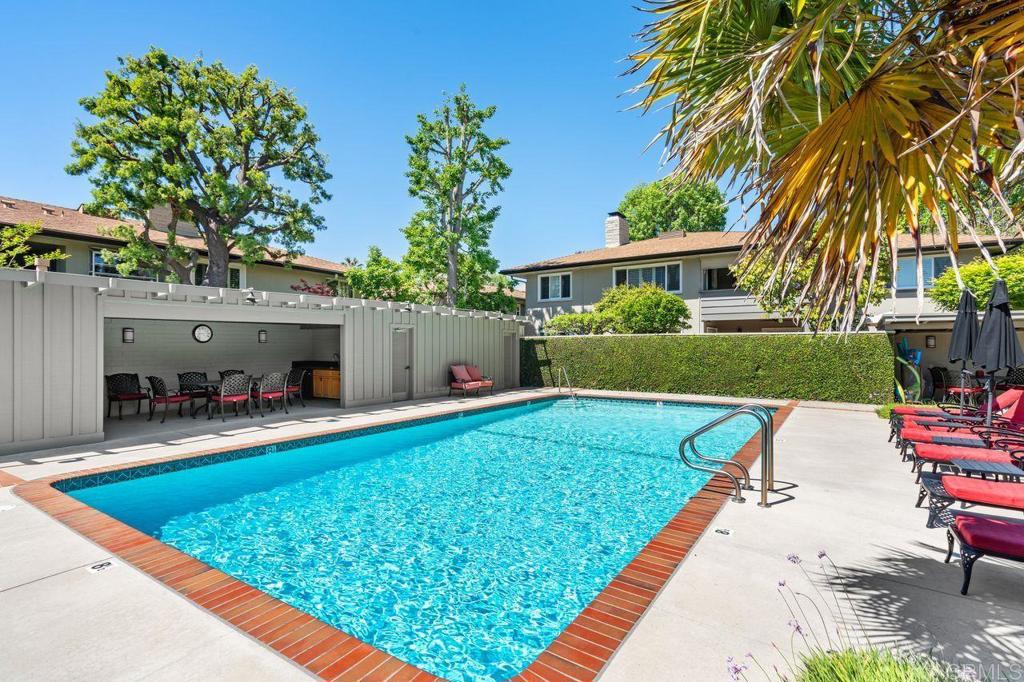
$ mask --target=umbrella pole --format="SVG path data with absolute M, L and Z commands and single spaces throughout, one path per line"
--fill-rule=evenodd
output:
M 966 360 L 962 361 L 961 380 L 960 402 L 961 414 L 965 406 L 965 397 L 966 379 L 965 381 L 966 373 Z
M 992 413 L 993 391 L 993 375 L 989 374 L 987 377 L 988 388 L 987 395 L 988 393 L 986 416 L 986 426 L 991 426 L 992 422 Z

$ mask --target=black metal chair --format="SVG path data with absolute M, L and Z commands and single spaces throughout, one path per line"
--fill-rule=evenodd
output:
M 162 404 L 164 407 L 161 424 L 165 422 L 169 404 L 178 404 L 178 416 L 182 417 L 182 407 L 185 402 L 190 404 L 190 414 L 194 405 L 194 399 L 192 394 L 188 392 L 169 393 L 166 386 L 166 382 L 162 378 L 154 376 L 148 376 L 147 381 L 149 382 L 152 393 L 149 405 L 149 414 L 148 421 L 152 421 L 155 412 L 156 406 Z
M 124 373 L 116 373 L 105 377 L 108 404 L 107 417 L 111 416 L 112 406 L 115 401 L 118 405 L 118 420 L 122 419 L 123 402 L 137 401 L 137 414 L 141 414 L 141 401 L 151 399 L 148 391 L 141 386 L 138 374 Z
M 232 369 L 225 370 L 219 371 L 219 377 L 223 380 L 230 376 L 240 374 L 245 374 L 244 370 Z
M 281 372 L 275 372 L 264 375 L 252 389 L 252 398 L 256 403 L 261 417 L 263 417 L 263 401 L 269 401 L 270 411 L 274 412 L 274 400 L 279 399 L 286 414 L 288 413 L 286 395 L 286 389 L 287 373 Z
M 287 374 L 285 389 L 285 397 L 289 405 L 291 405 L 291 398 L 294 394 L 298 399 L 302 407 L 305 407 L 302 391 L 302 386 L 307 370 L 299 368 L 292 368 Z
M 250 397 L 250 390 L 252 379 L 250 375 L 235 373 L 226 376 L 221 384 L 219 393 L 214 394 L 209 397 L 208 406 L 220 404 L 220 414 L 222 421 L 225 421 L 224 404 L 234 404 L 235 416 L 239 415 L 238 403 L 245 402 L 246 412 L 252 419 Z M 208 419 L 212 419 L 213 409 L 207 408 Z
M 937 402 L 946 402 L 948 391 L 952 383 L 949 371 L 944 367 L 934 366 L 928 369 L 932 382 L 932 390 L 929 396 Z
M 209 385 L 209 380 L 206 372 L 202 371 L 187 371 L 189 372 L 178 373 L 179 394 L 184 393 L 189 393 L 194 399 L 199 398 L 208 399 L 210 394 Z M 193 418 L 195 417 L 196 407 L 191 408 Z

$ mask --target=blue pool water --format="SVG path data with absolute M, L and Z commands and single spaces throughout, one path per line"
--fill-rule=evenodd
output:
M 707 480 L 707 475 L 684 468 L 675 454 L 680 438 L 726 411 L 726 407 L 595 400 L 558 400 L 502 409 L 74 491 L 70 495 L 405 661 L 453 681 L 476 682 L 507 679 L 528 665 L 640 550 Z M 757 430 L 754 419 L 744 417 L 700 439 L 703 452 L 731 455 Z

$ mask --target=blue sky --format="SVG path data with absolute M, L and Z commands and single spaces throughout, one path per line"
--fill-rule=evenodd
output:
M 255 63 L 263 74 L 296 91 L 323 140 L 322 148 L 330 157 L 332 201 L 321 209 L 329 225 L 305 251 L 328 259 L 364 258 L 371 243 L 398 258 L 406 246 L 400 231 L 418 205 L 407 195 L 405 134 L 414 130 L 416 113 L 433 110 L 443 95 L 465 82 L 476 102 L 499 107 L 489 132 L 511 139 L 504 156 L 514 171 L 499 202 L 503 208 L 492 237 L 492 249 L 505 267 L 601 245 L 603 219 L 631 186 L 663 174 L 657 149 L 643 152 L 663 118 L 624 110 L 634 99 L 623 94 L 634 82 L 619 75 L 627 65 L 621 59 L 636 46 L 633 35 L 647 20 L 628 0 L 473 2 L 407 0 L 403 2 L 85 3 L 14 3 L 4 12 L 7 26 L 0 69 L 5 105 L 0 110 L 0 194 L 75 207 L 89 196 L 88 180 L 64 174 L 80 97 L 98 92 L 118 55 L 141 53 L 153 44 L 179 56 L 215 58 L 236 69 Z

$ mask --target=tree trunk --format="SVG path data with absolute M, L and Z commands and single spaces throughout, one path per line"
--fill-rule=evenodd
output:
M 206 233 L 206 238 L 209 262 L 206 271 L 206 280 L 203 284 L 213 287 L 227 287 L 229 280 L 228 275 L 229 251 L 226 243 L 215 229 L 208 229 Z
M 446 305 L 452 308 L 456 307 L 457 301 L 457 278 L 458 248 L 456 244 L 453 244 L 448 247 L 447 259 L 448 263 L 446 301 Z

